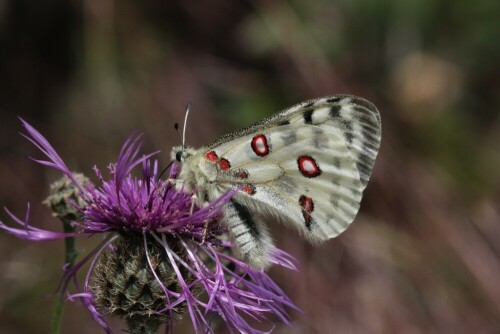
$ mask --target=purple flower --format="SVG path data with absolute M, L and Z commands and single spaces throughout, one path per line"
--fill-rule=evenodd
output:
M 192 194 L 177 186 L 175 180 L 179 166 L 174 164 L 167 179 L 161 179 L 158 172 L 158 162 L 149 160 L 155 153 L 139 155 L 141 147 L 140 136 L 132 135 L 123 146 L 116 163 L 109 165 L 110 179 L 105 179 L 98 167 L 93 167 L 99 181 L 99 187 L 81 179 L 80 174 L 72 173 L 46 139 L 28 123 L 20 119 L 28 135 L 23 135 L 42 151 L 49 160 L 34 160 L 39 163 L 60 170 L 71 183 L 70 197 L 64 202 L 66 211 L 72 211 L 73 232 L 56 232 L 39 229 L 29 224 L 29 204 L 25 219 L 19 218 L 6 209 L 11 218 L 22 227 L 16 228 L 0 223 L 1 229 L 22 239 L 40 241 L 106 233 L 102 243 L 73 266 L 66 266 L 61 283 L 62 290 L 66 291 L 70 281 L 74 281 L 79 292 L 68 295 L 68 299 L 81 301 L 107 333 L 112 333 L 103 317 L 106 313 L 122 317 L 127 320 L 131 333 L 154 332 L 161 324 L 166 323 L 168 332 L 172 332 L 172 322 L 188 313 L 196 333 L 214 333 L 211 322 L 219 316 L 231 330 L 243 333 L 265 333 L 252 327 L 247 318 L 263 321 L 272 315 L 289 326 L 288 308 L 297 309 L 265 272 L 255 270 L 247 264 L 231 256 L 233 246 L 226 238 L 226 229 L 219 222 L 222 206 L 228 202 L 234 193 L 229 192 L 207 206 L 198 207 L 193 200 Z M 271 262 L 296 271 L 293 258 L 283 251 L 275 250 Z M 81 290 L 76 277 L 77 273 L 87 261 L 90 265 Z M 141 177 L 132 176 L 132 170 L 139 166 L 143 169 Z

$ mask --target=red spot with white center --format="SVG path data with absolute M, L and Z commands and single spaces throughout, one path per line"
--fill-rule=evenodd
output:
M 311 178 L 319 176 L 321 173 L 321 171 L 318 164 L 315 159 L 309 156 L 300 156 L 297 160 L 299 171 L 306 177 Z
M 206 159 L 212 162 L 216 162 L 220 159 L 219 158 L 215 151 L 208 151 L 204 156 Z
M 310 228 L 312 221 L 311 213 L 313 212 L 314 208 L 314 204 L 313 199 L 304 195 L 301 195 L 299 199 L 299 203 L 302 208 L 303 216 L 305 221 L 306 227 L 306 228 L 310 230 Z
M 254 185 L 250 184 L 246 184 L 242 186 L 241 185 L 240 190 L 250 195 L 254 195 L 256 193 L 256 189 Z
M 231 165 L 229 161 L 227 159 L 223 158 L 219 160 L 219 166 L 222 170 L 226 170 L 230 169 Z
M 299 200 L 301 206 L 305 211 L 310 213 L 311 212 L 314 210 L 314 204 L 311 198 L 304 195 L 302 195 Z
M 270 150 L 269 147 L 266 136 L 262 134 L 260 134 L 252 138 L 251 145 L 252 149 L 256 155 L 263 157 L 264 156 L 268 155 Z

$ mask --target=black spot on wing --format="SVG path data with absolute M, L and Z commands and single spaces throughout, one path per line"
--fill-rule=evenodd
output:
M 313 110 L 308 110 L 303 113 L 304 123 L 307 124 L 312 124 L 312 120 Z
M 339 105 L 335 105 L 337 106 L 332 106 L 330 110 L 330 112 L 329 112 L 331 117 L 336 118 L 340 116 L 340 111 L 342 107 Z
M 250 233 L 253 237 L 257 239 L 261 236 L 261 232 L 258 228 L 257 224 L 252 217 L 251 213 L 247 207 L 233 200 L 232 200 L 227 204 L 233 206 L 238 215 L 238 217 L 245 225 L 248 229 Z
M 337 103 L 339 102 L 344 98 L 340 97 L 336 97 L 328 99 L 327 98 L 327 102 L 330 103 Z
M 344 135 L 345 140 L 350 144 L 352 144 L 354 136 L 353 134 L 353 130 L 352 123 L 346 120 L 343 120 L 342 123 Z

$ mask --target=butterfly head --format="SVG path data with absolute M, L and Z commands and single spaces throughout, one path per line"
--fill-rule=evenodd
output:
M 171 159 L 174 160 L 174 159 L 178 162 L 182 163 L 186 161 L 186 159 L 189 159 L 195 152 L 195 150 L 191 148 L 186 148 L 182 146 L 177 146 L 172 148 L 171 155 Z
M 195 190 L 195 185 L 202 187 L 206 180 L 206 175 L 201 170 L 198 165 L 202 155 L 200 154 L 201 150 L 197 150 L 192 148 L 187 148 L 182 146 L 172 147 L 171 155 L 171 159 L 181 164 L 180 174 L 178 175 L 178 179 L 186 189 L 191 190 Z

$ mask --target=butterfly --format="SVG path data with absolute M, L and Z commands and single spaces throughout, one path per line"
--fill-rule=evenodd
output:
M 359 209 L 362 195 L 371 175 L 381 141 L 381 120 L 377 108 L 370 102 L 360 97 L 345 95 L 335 95 L 302 102 L 245 128 L 222 136 L 208 146 L 197 149 L 181 146 L 172 148 L 171 157 L 181 163 L 179 178 L 184 187 L 195 192 L 198 198 L 208 203 L 233 189 L 237 192 L 223 208 L 223 220 L 241 258 L 254 268 L 265 269 L 270 265 L 270 256 L 275 247 L 267 226 L 269 221 L 277 221 L 295 228 L 306 239 L 315 245 L 341 234 L 353 221 Z

